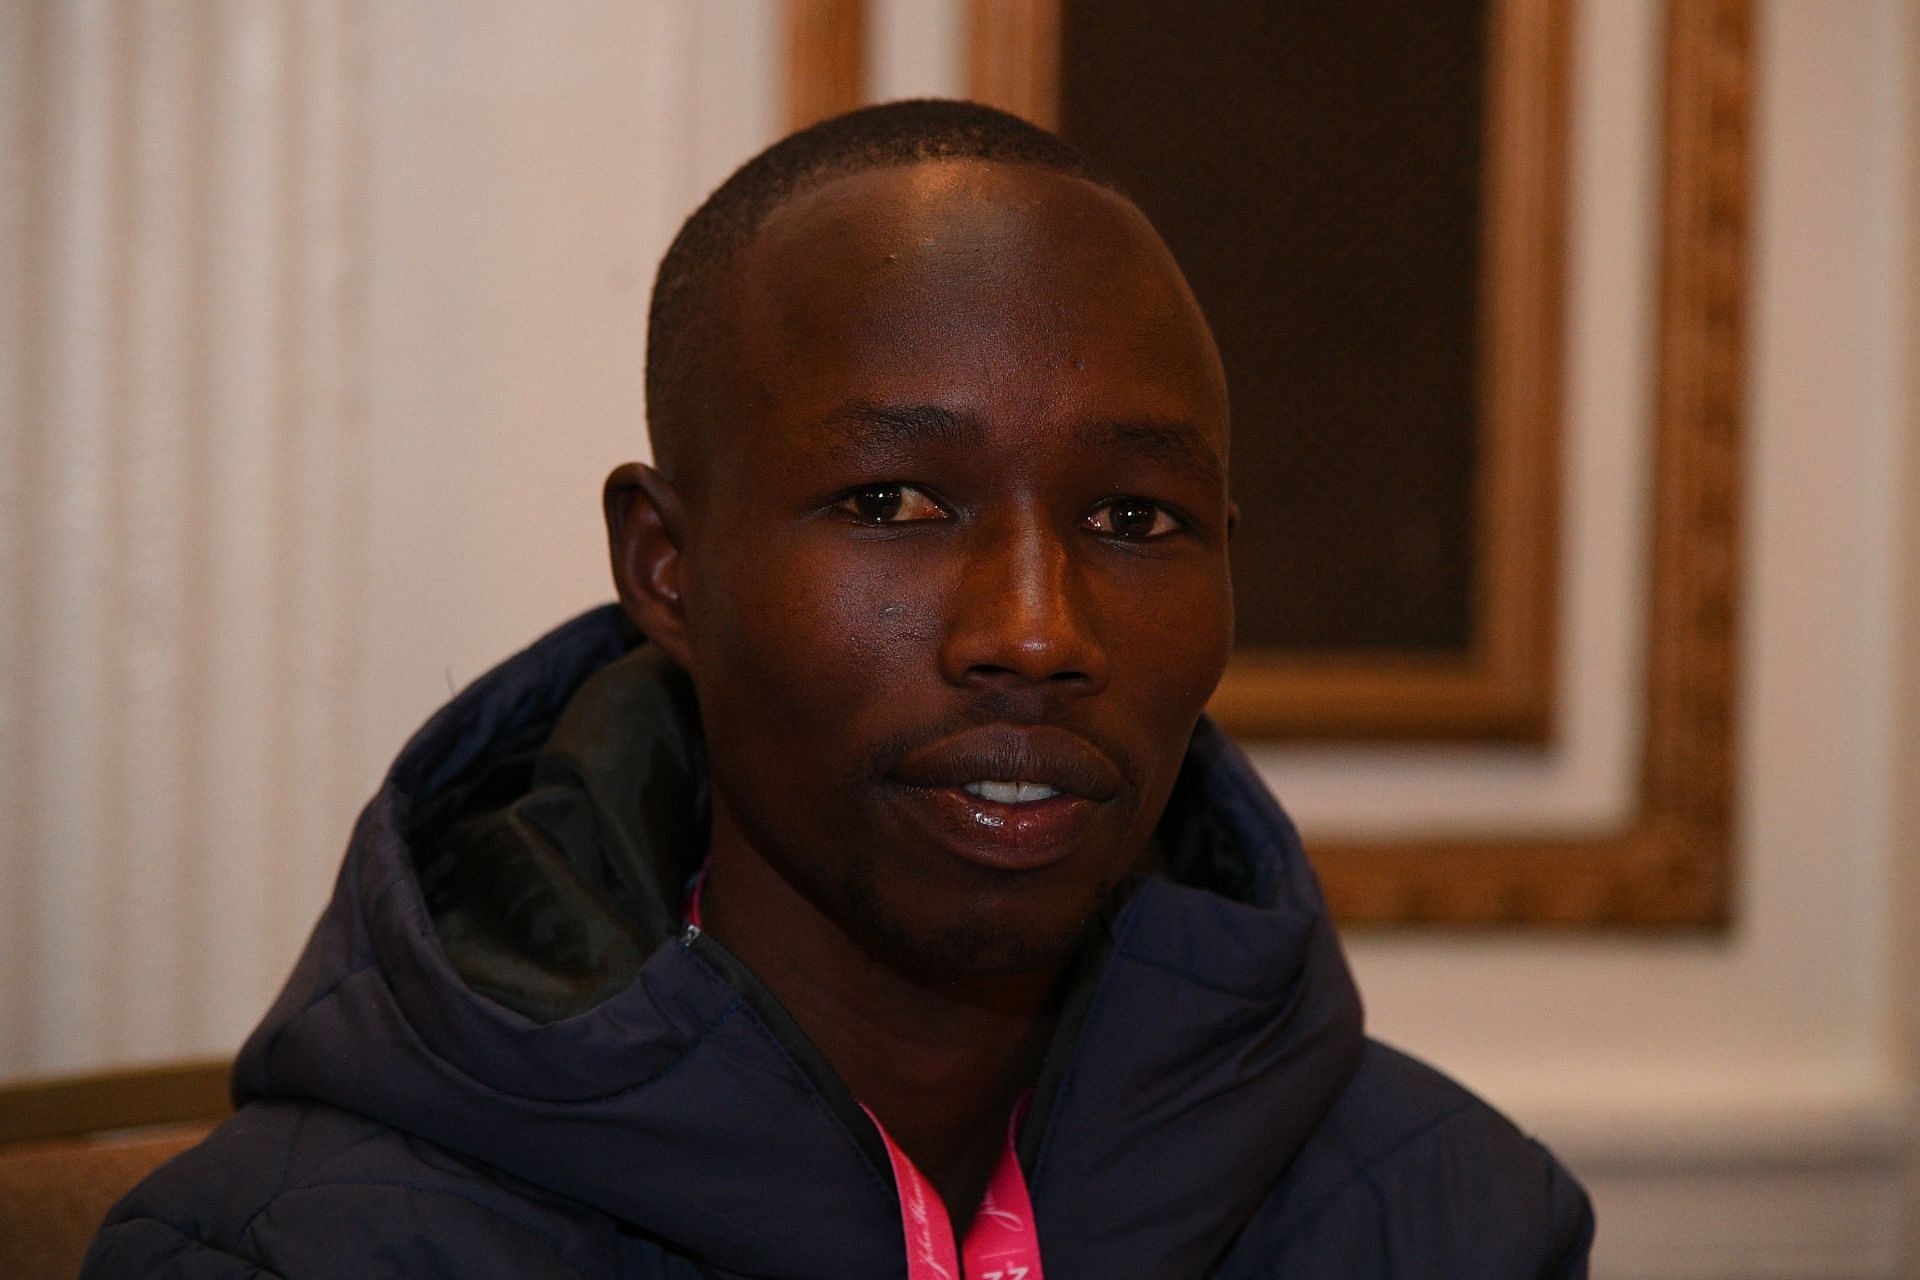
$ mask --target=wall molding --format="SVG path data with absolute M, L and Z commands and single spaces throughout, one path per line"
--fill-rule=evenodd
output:
M 1892 1280 L 1901 1275 L 1899 1164 L 1865 1159 L 1851 1164 L 1758 1166 L 1723 1169 L 1684 1168 L 1582 1176 L 1600 1211 L 1592 1268 L 1597 1280 Z
M 1724 1080 L 1706 1097 L 1695 1080 L 1685 1089 L 1608 1098 L 1607 1091 L 1630 1087 L 1624 1079 L 1596 1086 L 1601 1096 L 1568 1097 L 1564 1080 L 1538 1090 L 1539 1104 L 1517 1109 L 1590 1190 L 1599 1219 L 1593 1273 L 1601 1280 L 1886 1280 L 1900 1274 L 1903 1175 L 1909 1160 L 1908 1106 L 1893 1082 L 1851 1085 L 1829 1077 L 1770 1079 Z M 1529 1091 L 1517 1087 L 1498 1095 L 1513 1100 Z

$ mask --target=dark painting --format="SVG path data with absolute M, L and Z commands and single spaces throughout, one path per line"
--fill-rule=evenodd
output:
M 1233 479 L 1242 519 L 1232 551 L 1243 649 L 1455 656 L 1475 646 L 1484 140 L 1489 29 L 1487 5 L 1420 0 L 1293 3 L 1165 3 L 1160 0 L 1069 0 L 1062 13 L 1060 124 L 1149 214 L 1184 267 L 1220 342 L 1234 404 Z

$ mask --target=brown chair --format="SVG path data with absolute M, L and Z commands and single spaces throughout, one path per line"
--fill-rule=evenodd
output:
M 12 1280 L 71 1280 L 108 1209 L 154 1167 L 199 1140 L 228 1112 L 225 1063 L 199 1063 L 86 1077 L 0 1086 L 0 1276 Z

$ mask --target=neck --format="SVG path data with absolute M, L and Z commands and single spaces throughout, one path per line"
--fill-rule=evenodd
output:
M 732 848 L 717 826 L 702 899 L 705 929 L 744 963 L 780 1002 L 849 1088 L 941 1194 L 957 1231 L 970 1221 L 1005 1144 L 1011 1108 L 1031 1085 L 1056 1012 L 1059 971 L 957 976 L 919 973 L 890 962 L 828 918 L 760 859 Z

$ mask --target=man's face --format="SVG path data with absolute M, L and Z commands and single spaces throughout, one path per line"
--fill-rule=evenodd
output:
M 688 652 L 710 744 L 717 841 L 737 840 L 845 931 L 902 962 L 954 974 L 1023 971 L 1059 963 L 1149 843 L 1195 722 L 1226 664 L 1233 622 L 1228 564 L 1227 399 L 1214 344 L 1176 267 L 1144 219 L 1120 197 L 1080 180 L 1029 167 L 945 162 L 877 170 L 831 181 L 780 206 L 745 255 L 727 329 L 738 358 L 717 377 L 705 476 L 690 504 L 681 579 Z

